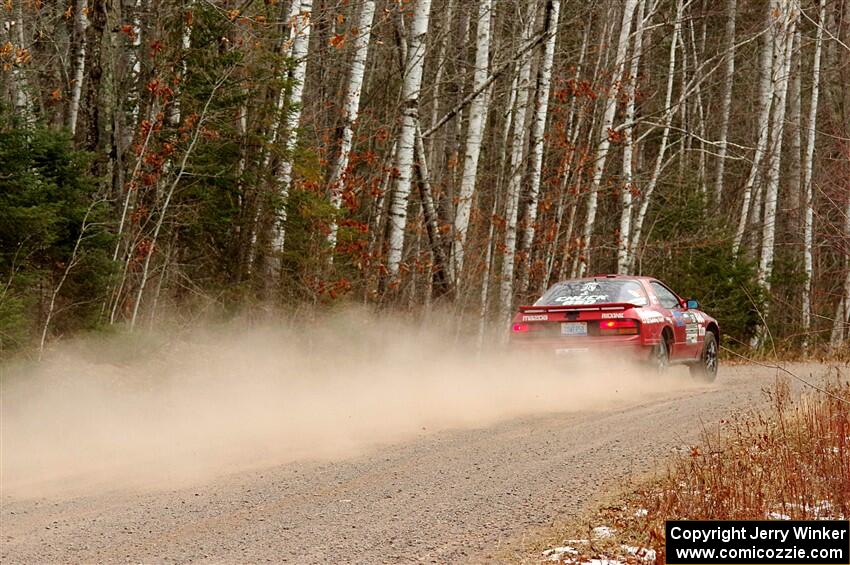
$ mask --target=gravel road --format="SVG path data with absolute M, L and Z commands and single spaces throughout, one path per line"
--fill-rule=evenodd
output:
M 660 393 L 613 409 L 550 414 L 509 420 L 481 429 L 424 433 L 410 441 L 378 447 L 358 456 L 330 462 L 302 462 L 221 477 L 198 486 L 176 490 L 123 490 L 83 495 L 56 495 L 22 499 L 3 494 L 1 563 L 94 562 L 218 562 L 369 563 L 494 561 L 503 547 L 535 528 L 586 509 L 593 499 L 628 478 L 651 470 L 663 457 L 695 440 L 703 424 L 710 425 L 763 401 L 761 388 L 772 383 L 774 371 L 753 366 L 724 367 L 716 384 Z M 818 366 L 797 366 L 802 374 L 823 373 Z

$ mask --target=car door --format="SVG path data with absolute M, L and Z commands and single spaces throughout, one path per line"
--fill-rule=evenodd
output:
M 673 320 L 674 345 L 671 349 L 670 354 L 671 359 L 693 358 L 698 347 L 698 326 L 692 313 L 685 311 L 678 296 L 667 287 L 659 281 L 653 280 L 650 285 L 665 316 Z

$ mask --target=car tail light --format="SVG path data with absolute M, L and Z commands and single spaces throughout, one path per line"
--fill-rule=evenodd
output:
M 600 335 L 635 335 L 639 333 L 639 326 L 637 321 L 632 319 L 618 319 L 614 320 L 600 320 Z
M 528 332 L 530 329 L 529 324 L 521 323 L 517 323 L 512 325 L 512 331 L 515 333 L 521 333 Z

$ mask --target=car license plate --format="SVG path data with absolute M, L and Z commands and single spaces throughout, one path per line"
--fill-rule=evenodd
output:
M 566 336 L 587 336 L 587 326 L 586 322 L 565 322 L 561 324 L 561 335 Z
M 555 354 L 559 357 L 564 356 L 570 356 L 589 352 L 587 348 L 561 348 L 555 350 Z

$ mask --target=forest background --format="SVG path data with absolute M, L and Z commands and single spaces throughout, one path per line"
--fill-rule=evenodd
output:
M 850 306 L 850 0 L 238 0 L 3 0 L 0 40 L 0 355 L 42 350 L 52 340 L 86 331 L 153 327 L 165 320 L 315 312 L 355 303 L 423 320 L 434 311 L 449 312 L 457 329 L 473 334 L 504 326 L 515 306 L 530 302 L 556 280 L 605 272 L 655 275 L 720 319 L 727 345 L 815 352 L 848 348 Z

